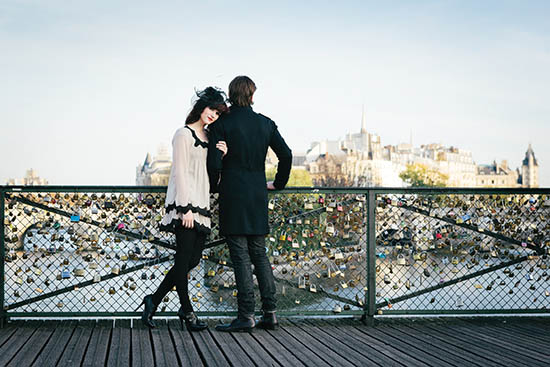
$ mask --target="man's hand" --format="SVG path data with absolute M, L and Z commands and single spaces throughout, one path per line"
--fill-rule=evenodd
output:
M 193 228 L 194 224 L 194 221 L 193 214 L 190 209 L 189 211 L 182 216 L 182 224 L 184 228 Z
M 227 146 L 225 141 L 218 141 L 217 145 L 216 143 L 216 148 L 222 152 L 222 158 L 227 154 L 228 150 Z
M 267 181 L 267 190 L 276 190 L 276 188 L 273 184 L 273 181 L 269 181 L 268 183 Z

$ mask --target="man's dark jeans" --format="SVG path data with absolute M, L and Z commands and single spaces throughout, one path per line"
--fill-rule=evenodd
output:
M 276 289 L 271 266 L 265 250 L 265 235 L 231 236 L 226 236 L 230 252 L 230 256 L 233 263 L 238 293 L 238 316 L 241 318 L 248 318 L 254 315 L 255 304 L 254 287 L 251 264 L 254 264 L 256 276 L 258 282 L 262 303 L 262 311 L 275 311 L 276 307 L 276 301 L 275 297 Z

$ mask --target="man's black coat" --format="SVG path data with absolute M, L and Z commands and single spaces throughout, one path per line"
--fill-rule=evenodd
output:
M 253 111 L 251 107 L 240 107 L 232 106 L 229 113 L 223 116 L 209 127 L 208 171 L 210 178 L 211 191 L 219 192 L 220 234 L 225 235 L 263 235 L 269 233 L 268 216 L 268 203 L 265 172 L 265 162 L 268 146 L 274 151 L 279 160 L 277 171 L 274 182 L 275 189 L 283 189 L 288 181 L 292 162 L 292 155 L 291 151 L 279 133 L 277 127 L 273 121 L 266 117 Z M 216 147 L 216 143 L 221 140 L 226 141 L 228 148 L 228 154 L 222 159 L 222 154 Z

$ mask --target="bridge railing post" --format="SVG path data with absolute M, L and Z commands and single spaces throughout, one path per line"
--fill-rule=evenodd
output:
M 0 186 L 0 248 L 0 280 L 1 278 L 0 287 L 0 328 L 3 328 L 7 320 L 5 309 L 5 268 L 4 270 L 5 262 L 5 200 L 5 188 L 2 186 Z
M 367 254 L 366 258 L 367 274 L 367 299 L 365 305 L 365 312 L 363 318 L 364 322 L 368 325 L 373 325 L 374 320 L 374 316 L 376 312 L 376 263 L 376 243 L 375 224 L 376 202 L 376 197 L 373 190 L 367 190 Z

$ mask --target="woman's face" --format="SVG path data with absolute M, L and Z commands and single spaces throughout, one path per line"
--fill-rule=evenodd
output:
M 220 115 L 219 111 L 206 107 L 201 114 L 201 118 L 202 122 L 206 125 L 208 125 L 216 121 Z

